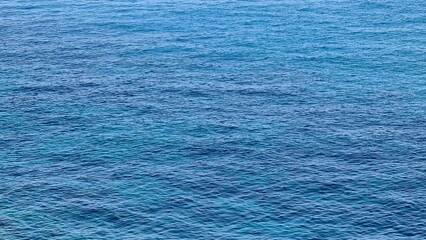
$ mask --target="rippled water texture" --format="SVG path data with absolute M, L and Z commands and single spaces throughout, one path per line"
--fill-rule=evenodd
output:
M 413 0 L 387 1 L 253 0 L 249 1 L 93 0 L 0 0 L 0 240 L 37 239 L 338 239 L 426 239 L 426 2 Z

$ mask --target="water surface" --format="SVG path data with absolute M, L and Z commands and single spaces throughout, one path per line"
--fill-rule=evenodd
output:
M 426 239 L 426 2 L 413 0 L 293 1 L 254 0 L 248 1 L 90 0 L 42 0 L 36 1 L 0 0 L 0 238 L 5 240 L 24 239 L 356 239 Z

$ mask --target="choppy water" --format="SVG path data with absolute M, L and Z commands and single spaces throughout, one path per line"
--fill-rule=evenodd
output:
M 232 1 L 176 1 L 42 0 L 36 1 L 0 0 L 0 239 L 345 239 L 426 239 L 426 2 L 410 0 L 394 1 L 274 1 L 270 0 Z

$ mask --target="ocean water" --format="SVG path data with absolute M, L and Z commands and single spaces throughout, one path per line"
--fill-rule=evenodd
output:
M 264 0 L 233 1 L 171 0 L 0 0 L 0 240 L 37 239 L 266 239 L 426 239 L 426 1 L 404 0 L 349 1 L 293 0 L 286 1 Z

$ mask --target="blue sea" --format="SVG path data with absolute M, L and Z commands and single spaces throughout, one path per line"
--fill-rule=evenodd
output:
M 307 240 L 311 239 L 364 240 L 426 239 L 426 1 L 406 0 L 246 0 L 189 0 L 0 0 L 0 240 L 81 240 L 198 239 L 203 240 L 262 239 Z

